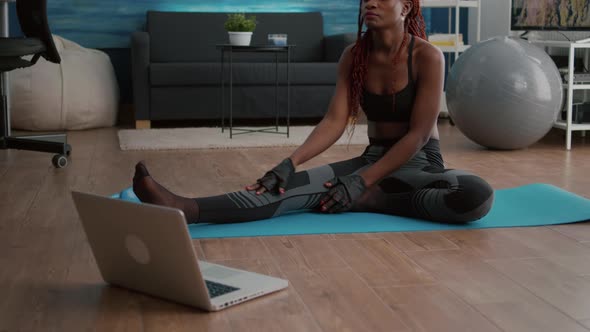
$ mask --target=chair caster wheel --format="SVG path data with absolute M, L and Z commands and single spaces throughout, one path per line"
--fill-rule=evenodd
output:
M 55 168 L 63 168 L 67 166 L 68 164 L 68 160 L 66 155 L 58 154 L 56 155 L 54 155 L 52 159 L 52 163 Z

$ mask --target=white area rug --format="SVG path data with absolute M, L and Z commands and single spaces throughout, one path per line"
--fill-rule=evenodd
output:
M 171 150 L 194 149 L 220 149 L 289 146 L 297 146 L 303 143 L 315 126 L 291 126 L 289 139 L 284 135 L 259 132 L 234 135 L 240 131 L 234 131 L 233 139 L 229 139 L 229 129 L 222 133 L 220 128 L 210 128 L 204 127 L 196 128 L 150 129 L 123 129 L 118 132 L 120 146 L 121 150 Z M 338 140 L 337 145 L 356 144 L 368 145 L 367 130 L 367 125 L 359 124 L 355 128 L 353 136 L 349 139 L 348 131 Z M 285 131 L 286 127 L 278 127 L 281 132 Z

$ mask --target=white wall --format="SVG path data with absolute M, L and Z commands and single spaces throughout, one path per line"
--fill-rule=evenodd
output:
M 510 10 L 511 0 L 481 0 L 481 40 L 485 40 L 497 36 L 508 36 L 510 31 Z M 473 44 L 475 40 L 476 35 L 475 33 L 477 25 L 477 14 L 475 9 L 470 9 L 469 14 L 469 44 Z

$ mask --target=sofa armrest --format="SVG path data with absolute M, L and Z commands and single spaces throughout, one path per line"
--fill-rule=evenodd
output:
M 324 62 L 338 62 L 345 48 L 351 44 L 355 44 L 357 35 L 354 33 L 342 33 L 344 34 L 339 34 L 327 36 L 324 37 Z
M 132 73 L 133 95 L 133 100 L 135 108 L 135 120 L 149 120 L 149 75 L 150 53 L 150 38 L 148 33 L 144 31 L 134 31 L 131 36 L 131 59 Z

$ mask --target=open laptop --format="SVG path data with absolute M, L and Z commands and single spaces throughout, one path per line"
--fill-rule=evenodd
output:
M 193 245 L 188 231 L 183 212 L 177 209 L 148 204 L 142 204 L 85 193 L 72 191 L 72 196 L 99 269 L 104 280 L 111 284 L 210 311 L 215 311 L 288 287 L 288 280 L 272 277 L 197 260 Z

